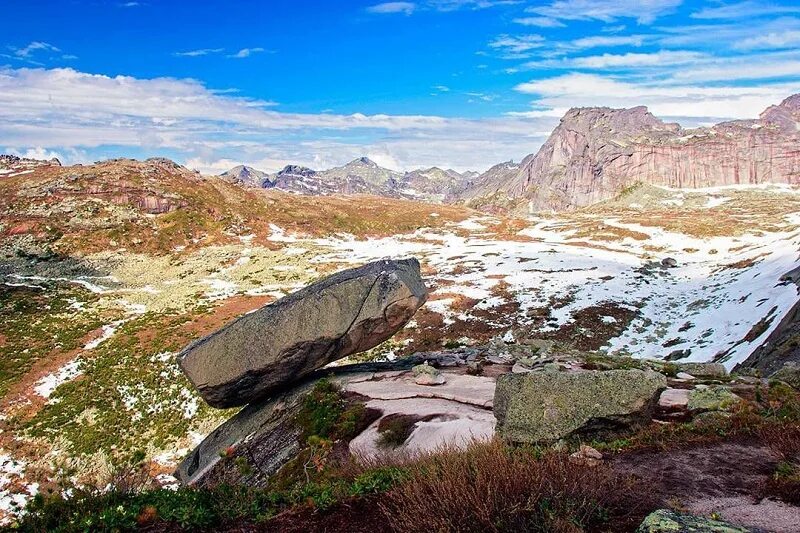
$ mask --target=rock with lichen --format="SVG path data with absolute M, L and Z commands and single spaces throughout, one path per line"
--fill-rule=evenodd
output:
M 498 379 L 494 400 L 495 415 L 497 419 L 497 432 L 506 442 L 523 443 L 540 443 L 553 442 L 572 435 L 578 435 L 587 437 L 614 434 L 649 421 L 660 392 L 667 387 L 666 376 L 655 372 L 632 369 L 624 370 L 569 372 L 533 372 L 518 374 L 505 374 Z

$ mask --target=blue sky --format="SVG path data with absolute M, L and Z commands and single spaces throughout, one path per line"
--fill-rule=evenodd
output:
M 271 171 L 293 162 L 323 169 L 365 155 L 390 168 L 408 169 L 434 165 L 480 171 L 495 163 L 533 153 L 568 107 L 595 105 L 621 107 L 646 104 L 657 116 L 691 126 L 729 118 L 749 118 L 800 89 L 800 3 L 748 0 L 738 2 L 662 0 L 556 0 L 533 2 L 520 0 L 316 1 L 303 0 L 258 2 L 80 1 L 43 2 L 10 0 L 2 8 L 15 19 L 0 33 L 0 150 L 26 155 L 55 155 L 69 163 L 113 157 L 167 156 L 205 172 L 218 172 L 242 162 Z

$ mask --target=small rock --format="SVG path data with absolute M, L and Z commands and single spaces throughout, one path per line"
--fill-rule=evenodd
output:
M 675 268 L 679 265 L 678 264 L 677 260 L 671 257 L 667 257 L 661 260 L 661 266 L 665 267 L 666 268 Z
M 572 453 L 569 457 L 570 463 L 594 467 L 599 465 L 602 463 L 603 455 L 599 451 L 592 447 L 587 445 L 581 445 L 579 451 Z
M 694 375 L 684 372 L 679 372 L 675 375 L 677 379 L 686 380 L 692 380 L 696 379 Z
M 434 367 L 430 365 L 426 362 L 412 368 L 415 383 L 419 385 L 434 386 L 443 384 L 447 381 L 440 371 Z
M 659 398 L 658 405 L 659 408 L 666 411 L 678 411 L 687 409 L 691 390 L 668 388 L 662 392 Z

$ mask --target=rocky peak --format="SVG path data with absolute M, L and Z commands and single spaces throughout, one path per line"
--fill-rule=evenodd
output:
M 24 158 L 8 154 L 0 154 L 0 170 L 4 170 L 3 174 L 7 174 L 15 171 L 19 172 L 45 166 L 53 166 L 62 167 L 61 162 L 56 158 L 52 158 L 48 160 L 41 160 L 29 158 Z
M 376 168 L 380 167 L 373 161 L 367 157 L 361 157 L 357 159 L 350 162 L 345 166 L 366 166 Z
M 278 175 L 283 176 L 283 175 L 304 176 L 312 176 L 316 174 L 316 171 L 304 166 L 291 164 L 293 165 L 286 165 L 282 170 L 278 172 Z

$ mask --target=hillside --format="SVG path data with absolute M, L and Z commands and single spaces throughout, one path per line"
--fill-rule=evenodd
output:
M 572 209 L 612 198 L 626 188 L 638 182 L 677 188 L 697 188 L 728 185 L 774 183 L 800 184 L 800 95 L 794 95 L 764 111 L 758 119 L 724 122 L 708 128 L 682 129 L 679 125 L 664 123 L 642 106 L 628 109 L 594 108 L 577 108 L 569 110 L 539 151 L 524 158 L 519 168 L 493 169 L 479 178 L 458 195 L 458 199 L 472 205 L 492 204 L 527 212 Z
M 231 321 L 337 270 L 386 257 L 417 256 L 430 294 L 411 322 L 385 343 L 336 364 L 388 359 L 463 346 L 495 361 L 486 363 L 489 375 L 504 368 L 505 353 L 529 342 L 551 342 L 562 353 L 589 352 L 600 357 L 629 355 L 673 362 L 719 361 L 729 370 L 742 365 L 767 339 L 779 334 L 797 299 L 797 286 L 786 275 L 798 266 L 800 194 L 789 186 L 739 186 L 697 190 L 639 186 L 608 202 L 571 213 L 526 220 L 484 215 L 461 207 L 360 195 L 309 196 L 234 184 L 223 178 L 202 176 L 166 160 L 114 160 L 83 166 L 5 159 L 0 180 L 0 303 L 4 319 L 0 327 L 0 407 L 0 451 L 5 477 L 0 482 L 0 506 L 7 514 L 67 476 L 73 483 L 103 484 L 109 469 L 142 451 L 149 479 L 166 487 L 176 482 L 170 473 L 190 451 L 234 412 L 209 408 L 178 368 L 176 356 L 184 346 Z M 483 406 L 474 414 L 486 428 L 490 415 Z M 781 362 L 796 357 L 782 352 Z

